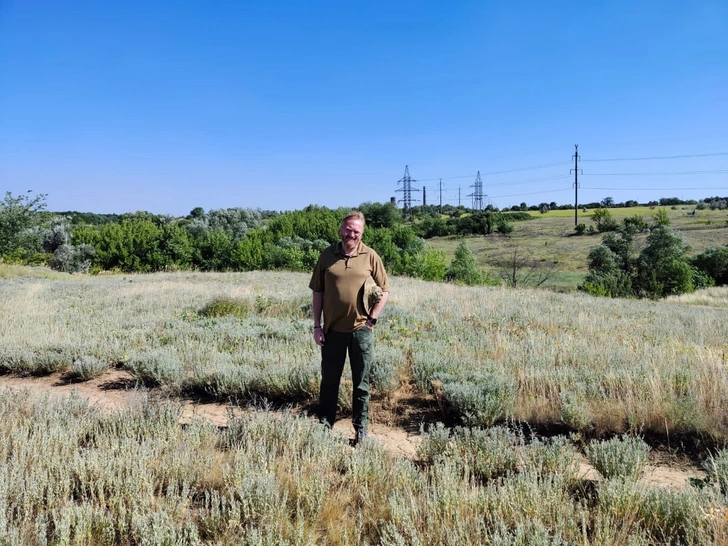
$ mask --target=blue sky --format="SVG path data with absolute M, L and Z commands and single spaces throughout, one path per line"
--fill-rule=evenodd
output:
M 521 202 L 574 203 L 572 154 L 577 143 L 581 157 L 580 202 L 668 197 L 697 198 L 728 194 L 728 3 L 723 0 L 572 2 L 410 1 L 140 2 L 0 0 L 0 191 L 48 193 L 48 209 L 119 213 L 139 210 L 183 216 L 193 208 L 249 207 L 276 210 L 298 209 L 312 203 L 332 207 L 403 197 L 398 182 L 408 164 L 414 189 L 426 188 L 428 204 L 438 204 L 441 177 L 443 203 L 471 205 L 476 172 L 482 172 L 484 202 L 503 208 Z M 634 161 L 593 161 L 645 157 L 666 158 Z M 421 202 L 422 192 L 412 192 L 413 204 Z

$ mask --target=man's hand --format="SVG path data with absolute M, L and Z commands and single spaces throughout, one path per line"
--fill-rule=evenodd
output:
M 325 335 L 323 329 L 320 327 L 315 327 L 313 331 L 313 336 L 314 340 L 317 345 L 322 347 L 324 345 L 325 341 Z

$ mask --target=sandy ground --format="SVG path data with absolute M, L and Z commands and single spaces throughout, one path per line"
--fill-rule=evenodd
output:
M 60 374 L 54 374 L 42 377 L 21 377 L 9 375 L 0 375 L 0 391 L 6 389 L 30 389 L 48 393 L 53 396 L 69 395 L 74 391 L 83 398 L 88 400 L 89 404 L 102 410 L 112 410 L 130 405 L 142 394 L 134 388 L 134 381 L 127 372 L 120 370 L 111 370 L 100 377 L 86 382 L 72 383 L 64 380 Z M 703 478 L 704 474 L 701 469 L 685 459 L 673 457 L 666 457 L 662 454 L 652 454 L 650 463 L 646 468 L 642 479 L 646 484 L 679 488 L 685 487 L 691 477 Z M 420 441 L 419 427 L 398 427 L 375 422 L 370 424 L 369 434 L 372 439 L 380 442 L 398 456 L 413 459 Z M 181 399 L 182 408 L 180 422 L 184 423 L 196 419 L 208 421 L 218 426 L 225 426 L 231 411 L 241 413 L 245 412 L 228 404 Z M 580 475 L 587 479 L 599 479 L 598 474 L 583 457 L 580 466 Z M 335 432 L 344 436 L 353 434 L 349 420 L 343 419 L 336 423 Z

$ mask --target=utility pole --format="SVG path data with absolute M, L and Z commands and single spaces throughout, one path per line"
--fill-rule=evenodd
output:
M 462 206 L 461 205 L 461 188 L 462 187 L 458 186 L 458 207 Z
M 579 155 L 578 154 L 578 143 L 575 147 L 575 152 L 573 156 L 574 162 L 574 169 L 572 169 L 575 179 L 574 178 L 575 199 L 575 203 L 574 207 L 575 211 L 575 226 L 579 225 L 578 224 L 578 175 L 580 170 L 582 170 L 578 168 Z
M 398 181 L 398 185 L 402 186 L 401 188 L 396 190 L 397 192 L 402 191 L 403 193 L 403 209 L 406 214 L 412 206 L 412 202 L 411 191 L 419 191 L 417 188 L 413 189 L 411 186 L 412 182 L 416 182 L 417 181 L 412 179 L 409 172 L 408 166 L 407 164 L 403 177 Z
M 468 196 L 473 196 L 472 208 L 476 210 L 483 210 L 483 204 L 482 181 L 481 176 L 478 170 L 474 185 L 470 187 L 474 187 L 474 192 Z
M 427 205 L 426 196 L 426 186 L 423 186 L 423 202 L 423 206 L 425 206 Z
M 440 212 L 442 212 L 442 180 L 440 177 L 439 182 L 439 202 Z

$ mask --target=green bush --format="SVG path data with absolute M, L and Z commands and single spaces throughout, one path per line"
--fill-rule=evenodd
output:
M 237 299 L 233 299 L 225 297 L 220 297 L 213 300 L 200 309 L 199 314 L 204 317 L 212 317 L 231 316 L 239 318 L 245 318 L 250 314 L 251 304 L 248 300 Z
M 691 262 L 698 270 L 711 277 L 716 285 L 728 285 L 728 246 L 719 248 L 713 247 L 694 257 Z
M 453 259 L 445 275 L 445 279 L 452 282 L 470 285 L 481 285 L 485 283 L 486 277 L 484 273 L 478 266 L 472 253 L 464 240 L 458 245 Z

